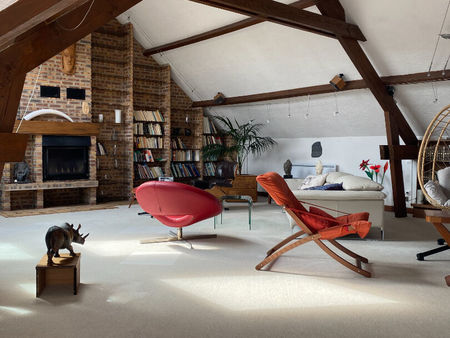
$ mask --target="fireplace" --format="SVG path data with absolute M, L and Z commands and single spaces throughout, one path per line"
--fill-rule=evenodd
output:
M 89 179 L 89 148 L 91 145 L 90 136 L 46 136 L 44 135 L 42 140 L 43 158 L 43 181 L 56 180 L 64 180 Z

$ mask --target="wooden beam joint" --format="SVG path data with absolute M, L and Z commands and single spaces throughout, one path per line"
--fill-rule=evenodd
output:
M 380 145 L 380 159 L 384 160 L 388 160 L 396 158 L 402 160 L 417 160 L 418 156 L 419 147 L 412 145 L 395 145 L 391 146 L 385 145 Z M 394 153 L 392 157 L 392 151 L 389 149 L 393 149 Z

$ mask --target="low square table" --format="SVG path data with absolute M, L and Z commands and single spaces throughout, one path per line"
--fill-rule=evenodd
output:
M 249 230 L 251 230 L 251 210 L 253 205 L 253 201 L 251 197 L 252 196 L 244 195 L 223 195 L 225 196 L 220 196 L 219 199 L 221 201 L 222 207 L 222 211 L 220 216 L 221 222 L 222 225 L 223 202 L 228 200 L 232 201 L 241 202 L 247 202 L 248 206 L 249 227 Z M 214 217 L 214 229 L 216 229 L 216 217 Z

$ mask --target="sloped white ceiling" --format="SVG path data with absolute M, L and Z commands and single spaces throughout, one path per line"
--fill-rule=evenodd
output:
M 335 74 L 344 73 L 347 80 L 361 79 L 360 75 L 336 40 L 271 23 L 263 23 L 242 30 L 164 53 L 154 57 L 161 63 L 167 63 L 171 65 L 176 80 L 194 101 L 210 99 L 219 91 L 228 96 L 243 95 L 302 87 L 327 83 Z M 428 70 L 447 5 L 449 0 L 419 0 L 341 0 L 349 22 L 358 24 L 368 41 L 360 43 L 381 76 L 424 72 Z M 208 110 L 213 115 L 224 115 L 236 118 L 240 121 L 253 120 L 267 124 L 265 133 L 274 137 L 372 136 L 385 135 L 384 114 L 368 89 L 324 95 L 312 96 L 309 103 L 306 97 L 245 105 L 217 107 Z M 144 0 L 119 18 L 123 22 L 130 20 L 134 25 L 137 39 L 146 48 L 167 43 L 244 19 L 241 15 L 195 3 L 187 0 Z M 418 136 L 422 135 L 431 118 L 445 105 L 450 103 L 450 83 L 443 82 L 434 84 L 424 84 L 397 86 L 395 96 L 401 110 Z M 441 70 L 450 52 L 450 40 L 441 39 L 432 70 Z M 444 26 L 443 32 L 450 33 L 450 14 Z M 289 3 L 295 0 L 285 0 L 280 2 Z M 308 10 L 317 12 L 317 8 L 313 7 Z

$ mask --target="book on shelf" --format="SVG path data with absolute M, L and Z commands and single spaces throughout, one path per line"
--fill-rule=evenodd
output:
M 151 148 L 158 149 L 163 148 L 163 138 L 161 137 L 154 137 L 136 136 L 138 137 L 134 137 L 134 143 L 136 148 L 140 149 L 147 148 Z
M 135 171 L 136 171 L 136 177 L 139 179 L 155 179 L 164 175 L 163 171 L 161 167 L 150 167 L 146 164 L 137 164 Z
M 215 176 L 216 172 L 216 167 L 215 163 L 211 162 L 205 162 L 204 165 L 204 175 L 207 176 Z
M 200 150 L 174 150 L 172 154 L 172 160 L 175 161 L 199 161 L 200 159 Z
M 172 175 L 176 178 L 193 177 L 198 177 L 201 175 L 200 174 L 194 163 L 172 163 L 171 166 Z
M 153 162 L 155 161 L 151 151 L 150 149 L 147 149 L 143 150 L 138 150 L 134 151 L 133 156 L 134 163 L 135 162 Z
M 185 149 L 187 148 L 183 141 L 178 137 L 174 137 L 176 138 L 172 138 L 172 149 Z
M 203 135 L 203 143 L 204 145 L 217 144 L 223 144 L 221 137 L 214 135 Z
M 134 123 L 133 127 L 133 131 L 135 135 L 146 135 L 161 136 L 163 135 L 161 125 L 159 124 L 153 124 L 145 123 L 139 122 L 141 123 Z
M 214 124 L 210 118 L 205 116 L 203 118 L 203 132 L 207 134 L 217 134 L 217 130 Z
M 165 122 L 164 117 L 162 113 L 158 110 L 149 111 L 141 110 L 137 110 L 133 112 L 134 119 L 135 121 L 156 122 Z

